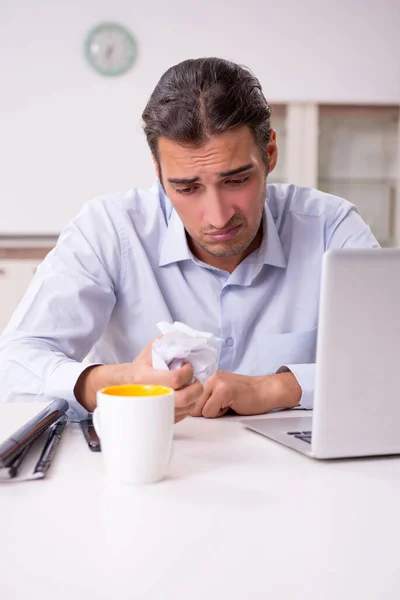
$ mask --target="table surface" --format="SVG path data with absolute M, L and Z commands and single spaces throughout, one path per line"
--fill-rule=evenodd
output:
M 0 597 L 5 600 L 33 598 L 65 600 L 98 599 L 215 600 L 252 598 L 287 599 L 397 600 L 400 596 L 400 517 L 400 458 L 375 458 L 319 462 L 301 455 L 246 429 L 235 416 L 214 420 L 189 418 L 176 425 L 173 454 L 167 477 L 163 482 L 143 487 L 114 487 L 106 480 L 101 455 L 88 449 L 78 424 L 68 423 L 46 480 L 0 485 Z M 0 434 L 4 433 L 16 419 L 31 416 L 41 405 L 3 404 L 0 408 Z M 294 416 L 287 412 L 268 416 Z

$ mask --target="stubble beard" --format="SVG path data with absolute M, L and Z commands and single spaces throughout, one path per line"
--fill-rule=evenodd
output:
M 205 251 L 212 256 L 219 258 L 226 258 L 240 255 L 245 253 L 246 251 L 253 242 L 259 233 L 261 233 L 264 202 L 260 208 L 259 217 L 257 221 L 257 225 L 248 235 L 245 240 L 235 242 L 234 238 L 231 242 L 222 242 L 216 246 L 207 244 L 202 238 L 201 240 L 195 239 L 196 243 Z M 232 220 L 232 227 L 236 226 L 246 224 L 242 217 L 240 220 L 234 218 L 234 223 Z M 231 226 L 227 223 L 227 227 Z

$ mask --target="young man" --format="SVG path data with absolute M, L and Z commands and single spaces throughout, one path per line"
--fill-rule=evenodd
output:
M 279 407 L 312 406 L 321 263 L 324 252 L 330 248 L 379 246 L 353 205 L 342 199 L 314 190 L 288 185 L 267 185 L 267 177 L 276 165 L 278 152 L 275 133 L 270 126 L 270 109 L 257 79 L 243 67 L 217 58 L 186 60 L 168 70 L 160 79 L 143 113 L 144 126 L 159 182 L 149 191 L 134 188 L 126 193 L 102 197 L 90 202 L 62 233 L 55 249 L 45 259 L 0 341 L 0 384 L 3 399 L 9 400 L 24 394 L 66 398 L 76 410 L 94 410 L 97 389 L 109 385 L 136 382 L 159 383 L 176 388 L 176 421 L 189 414 L 216 418 L 231 408 L 241 415 L 260 414 Z M 151 341 L 157 334 L 156 323 L 162 320 L 183 322 L 196 329 L 209 331 L 222 338 L 218 372 L 203 387 L 197 381 L 191 384 L 193 371 L 189 364 L 174 372 L 155 371 L 151 365 Z M 88 355 L 90 364 L 81 362 Z

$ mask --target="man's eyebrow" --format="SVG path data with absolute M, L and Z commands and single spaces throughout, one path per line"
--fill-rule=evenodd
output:
M 249 170 L 253 168 L 253 164 L 249 164 L 245 165 L 232 170 L 230 170 L 219 173 L 219 177 L 222 178 L 236 175 Z
M 223 178 L 240 174 L 253 168 L 253 164 L 250 164 L 242 166 L 232 170 L 224 171 L 218 174 L 218 178 Z M 191 178 L 169 178 L 167 179 L 169 183 L 179 185 L 190 185 L 199 181 L 199 177 L 195 177 Z
M 189 179 L 187 178 L 169 178 L 167 179 L 169 183 L 176 184 L 182 184 L 189 185 L 194 183 L 198 181 L 199 179 L 199 177 L 194 177 Z

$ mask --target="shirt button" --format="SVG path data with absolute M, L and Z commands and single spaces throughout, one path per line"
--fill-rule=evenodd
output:
M 232 347 L 234 345 L 234 341 L 232 337 L 228 337 L 226 340 L 226 344 L 227 346 Z

